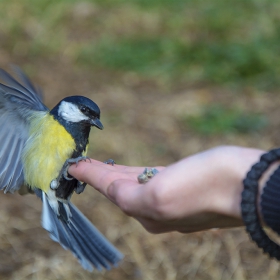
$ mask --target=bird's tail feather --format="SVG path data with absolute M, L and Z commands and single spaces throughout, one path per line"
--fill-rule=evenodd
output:
M 95 266 L 99 270 L 103 268 L 110 269 L 111 265 L 116 265 L 121 260 L 123 256 L 91 223 L 72 203 L 68 203 L 72 216 L 68 221 L 59 218 L 50 206 L 48 199 L 45 193 L 40 190 L 35 190 L 37 196 L 41 198 L 43 203 L 42 221 L 42 225 L 50 234 L 51 238 L 55 241 L 60 243 L 63 247 L 63 248 L 71 250 L 73 254 L 77 257 L 83 267 L 91 272 Z

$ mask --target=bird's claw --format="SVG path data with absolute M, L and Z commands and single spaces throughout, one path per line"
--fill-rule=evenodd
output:
M 77 166 L 78 166 L 78 162 L 83 161 L 89 160 L 91 162 L 90 158 L 86 156 L 79 156 L 81 157 L 74 158 L 70 158 L 65 161 L 64 165 L 66 165 L 70 166 L 70 165 L 75 163 L 76 165 Z
M 143 173 L 140 174 L 137 179 L 140 184 L 144 184 L 146 183 L 158 173 L 160 172 L 155 168 L 145 168 L 143 172 Z
M 87 183 L 82 182 L 78 181 L 78 185 L 75 189 L 75 192 L 78 194 L 82 193 L 84 190 L 87 184 Z
M 109 165 L 113 166 L 117 163 L 112 159 L 107 159 L 109 160 L 104 161 L 104 163 Z
M 86 156 L 79 156 L 81 157 L 74 158 L 70 158 L 66 160 L 61 171 L 62 174 L 64 178 L 65 179 L 71 181 L 69 180 L 73 180 L 73 179 L 72 175 L 71 177 L 67 176 L 69 175 L 68 170 L 71 165 L 72 164 L 76 164 L 76 168 L 78 166 L 78 162 L 82 161 L 86 161 L 88 159 L 90 162 L 90 158 Z

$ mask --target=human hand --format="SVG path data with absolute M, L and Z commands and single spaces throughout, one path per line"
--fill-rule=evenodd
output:
M 243 225 L 240 207 L 241 193 L 243 188 L 242 181 L 252 164 L 257 162 L 263 151 L 259 150 L 239 147 L 226 146 L 212 149 L 183 159 L 167 167 L 156 167 L 160 172 L 147 183 L 143 185 L 138 183 L 137 176 L 144 171 L 144 167 L 132 167 L 120 165 L 111 166 L 95 160 L 80 163 L 69 168 L 69 173 L 79 180 L 88 183 L 117 205 L 127 214 L 135 218 L 150 232 L 157 233 L 170 231 L 191 232 L 214 228 L 234 227 Z

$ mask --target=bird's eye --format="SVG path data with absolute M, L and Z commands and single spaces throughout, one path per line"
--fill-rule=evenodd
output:
M 84 106 L 82 106 L 80 110 L 82 110 L 80 111 L 84 113 L 88 111 L 88 109 Z

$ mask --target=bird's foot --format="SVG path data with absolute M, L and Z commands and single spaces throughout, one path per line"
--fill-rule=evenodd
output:
M 138 181 L 140 184 L 144 184 L 146 183 L 158 173 L 160 172 L 155 168 L 145 168 L 143 172 L 144 173 L 141 173 L 138 177 Z
M 109 160 L 104 161 L 104 163 L 109 165 L 113 166 L 117 163 L 112 159 L 107 159 Z
M 78 182 L 78 186 L 75 188 L 75 192 L 78 194 L 82 193 L 84 190 L 87 184 L 88 183 L 86 183 L 79 181 Z
M 78 185 L 75 189 L 75 192 L 78 194 L 82 193 L 84 190 L 87 184 L 88 183 L 86 183 L 79 181 L 78 180 Z M 114 166 L 115 162 L 113 159 L 109 159 L 107 160 L 103 163 L 108 164 Z M 91 160 L 87 157 L 84 158 L 86 159 L 82 159 L 80 160 L 84 160 L 88 159 Z M 77 165 L 77 162 L 76 163 Z M 65 176 L 64 177 L 65 179 Z
M 59 179 L 61 175 L 67 180 L 73 180 L 73 179 L 72 175 L 70 178 L 69 175 L 68 170 L 71 165 L 74 164 L 78 165 L 78 162 L 83 161 L 90 160 L 90 158 L 85 156 L 79 156 L 81 157 L 74 158 L 70 158 L 66 160 L 63 166 L 61 172 L 60 170 Z

